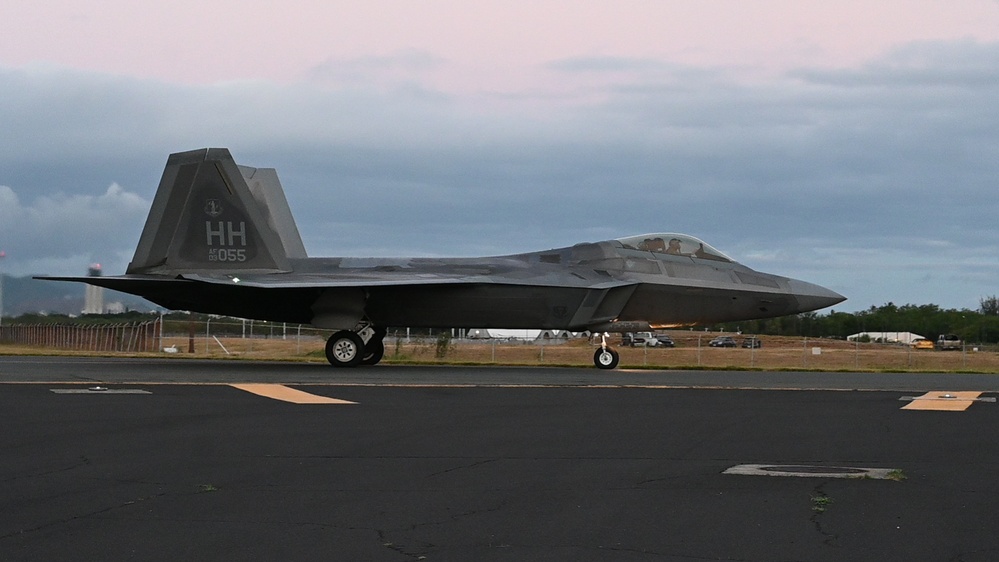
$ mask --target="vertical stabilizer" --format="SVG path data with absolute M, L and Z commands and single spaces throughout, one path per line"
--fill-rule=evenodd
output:
M 226 148 L 209 148 L 173 154 L 169 157 L 136 251 L 126 273 L 172 274 L 185 272 L 224 271 L 283 272 L 290 271 L 289 257 L 304 257 L 305 251 L 276 174 L 271 171 L 238 167 Z M 250 181 L 257 185 L 256 192 L 249 187 L 244 171 L 249 173 Z M 261 178 L 254 180 L 255 175 L 262 172 Z
M 239 165 L 239 169 L 248 185 L 251 193 L 261 209 L 265 211 L 267 223 L 279 236 L 285 253 L 289 258 L 307 258 L 306 251 L 275 169 L 271 168 L 255 168 Z

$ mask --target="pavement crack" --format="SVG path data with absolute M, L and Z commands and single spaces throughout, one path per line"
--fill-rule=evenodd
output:
M 123 508 L 125 508 L 150 500 L 165 496 L 168 492 L 160 492 L 160 493 L 144 496 L 115 505 L 109 506 L 89 512 L 46 522 L 29 528 L 13 531 L 0 536 L 0 540 L 8 539 L 14 537 L 36 532 L 55 526 L 65 524 L 74 521 L 85 519 L 107 513 Z
M 593 548 L 598 551 L 606 551 L 628 553 L 635 553 L 660 557 L 681 557 L 685 560 L 707 560 L 729 562 L 754 562 L 750 559 L 740 558 L 722 558 L 711 555 L 698 555 L 687 553 L 680 554 L 673 552 L 663 552 L 645 549 L 608 546 L 601 546 Z
M 402 545 L 398 545 L 387 539 L 389 533 L 380 529 L 376 529 L 377 536 L 383 547 L 418 561 L 427 559 L 427 554 L 435 545 L 428 543 L 422 543 L 417 547 L 407 547 Z
M 40 472 L 34 472 L 30 474 L 14 476 L 13 477 L 2 480 L 2 482 L 12 482 L 24 479 L 30 479 L 48 476 L 55 474 L 72 471 L 82 467 L 88 466 L 92 463 L 89 458 L 85 456 L 80 456 L 78 461 L 72 464 Z
M 459 470 L 463 470 L 472 468 L 495 462 L 500 459 L 494 458 L 482 460 L 468 464 L 457 466 L 433 473 L 427 475 L 427 477 L 433 477 L 438 476 Z
M 416 544 L 411 546 L 399 544 L 390 539 L 390 531 L 381 529 L 372 529 L 377 533 L 378 539 L 383 547 L 412 558 L 414 560 L 423 560 L 427 558 L 430 551 L 438 546 L 433 543 L 412 539 Z M 491 513 L 500 511 L 506 507 L 508 502 L 502 501 L 495 505 L 478 509 L 474 509 L 452 514 L 443 519 L 413 523 L 407 527 L 396 530 L 402 532 L 414 532 L 423 527 L 444 525 L 453 521 L 486 513 Z
M 824 537 L 823 544 L 832 547 L 839 547 L 837 534 L 827 532 L 823 527 L 821 517 L 833 502 L 833 498 L 828 495 L 823 488 L 827 484 L 824 482 L 814 488 L 811 497 L 811 507 L 812 513 L 810 520 L 813 524 L 817 532 Z

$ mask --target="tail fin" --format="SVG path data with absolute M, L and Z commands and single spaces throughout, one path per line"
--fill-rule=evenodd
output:
M 290 259 L 306 257 L 305 249 L 275 171 L 237 166 L 227 148 L 211 148 L 172 154 L 168 160 L 137 248 L 126 273 L 170 274 L 206 270 L 269 272 L 286 272 L 291 270 Z

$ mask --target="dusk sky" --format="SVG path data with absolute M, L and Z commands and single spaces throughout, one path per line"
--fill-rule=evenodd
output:
M 657 231 L 691 233 L 752 268 L 821 284 L 850 298 L 835 310 L 853 311 L 893 302 L 976 309 L 982 297 L 999 294 L 999 42 L 999 0 L 916 0 L 815 2 L 798 0 L 722 1 L 397 2 L 239 1 L 146 3 L 8 0 L 0 5 L 0 251 L 0 271 L 10 275 L 85 273 L 88 263 L 100 262 L 108 275 L 125 272 L 169 152 L 227 146 L 240 164 L 277 169 L 310 256 L 474 256 L 524 252 Z

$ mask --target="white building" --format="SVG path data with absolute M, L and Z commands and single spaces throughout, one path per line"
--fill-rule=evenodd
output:
M 892 343 L 910 344 L 917 339 L 925 339 L 924 336 L 910 332 L 863 332 L 847 336 L 847 341 L 856 341 L 859 339 L 866 339 L 871 342 Z
M 84 307 L 82 311 L 83 314 L 104 314 L 103 288 L 86 284 L 85 291 L 85 296 Z M 92 264 L 88 270 L 88 276 L 92 276 L 96 277 L 101 276 L 101 268 L 100 264 Z

